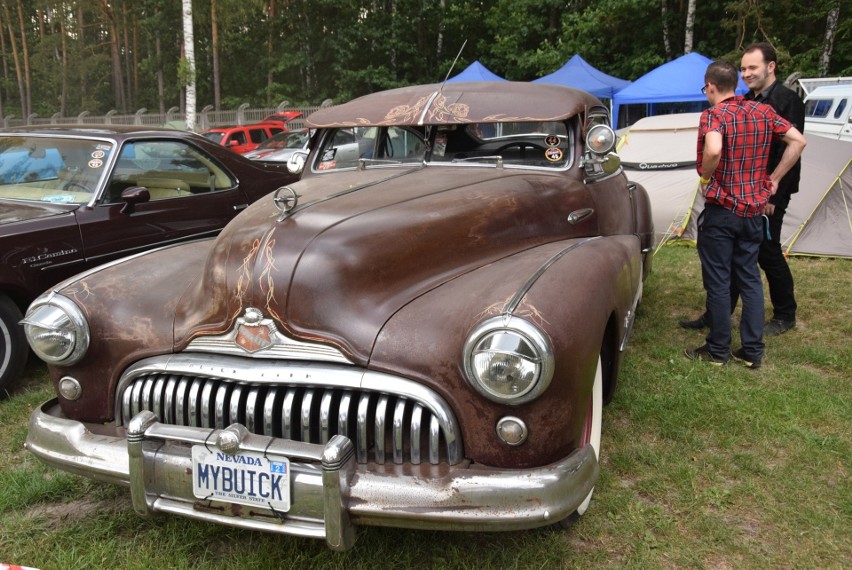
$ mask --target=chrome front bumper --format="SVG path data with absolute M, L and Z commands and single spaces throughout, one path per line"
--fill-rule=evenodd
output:
M 166 512 L 226 525 L 285 534 L 325 539 L 330 548 L 342 551 L 354 545 L 356 525 L 366 525 L 448 530 L 496 531 L 532 528 L 554 523 L 573 513 L 592 489 L 600 471 L 593 448 L 586 446 L 555 463 L 539 468 L 514 470 L 466 466 L 370 466 L 357 464 L 351 440 L 337 434 L 325 446 L 249 434 L 239 426 L 218 430 L 161 424 L 151 412 L 140 412 L 129 424 L 127 437 L 94 433 L 85 424 L 64 418 L 55 399 L 36 409 L 31 416 L 26 447 L 47 464 L 79 475 L 130 487 L 134 509 L 141 514 Z M 290 458 L 292 506 L 287 513 L 194 498 L 192 487 L 191 445 L 214 445 L 222 431 L 238 439 L 240 449 L 284 456 Z

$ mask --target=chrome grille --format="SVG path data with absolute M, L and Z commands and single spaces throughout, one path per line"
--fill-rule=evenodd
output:
M 309 386 L 298 374 L 295 382 L 264 381 L 248 382 L 208 375 L 199 375 L 197 369 L 187 372 L 147 371 L 143 368 L 131 374 L 126 374 L 120 385 L 117 412 L 120 423 L 125 426 L 133 416 L 143 410 L 152 411 L 163 423 L 221 429 L 235 422 L 245 425 L 252 433 L 324 445 L 336 433 L 348 437 L 355 443 L 358 463 L 456 464 L 462 459 L 458 430 L 453 417 L 444 406 L 433 413 L 436 401 L 444 403 L 420 385 L 416 391 L 434 396 L 427 402 L 420 401 L 417 393 L 391 393 L 385 385 L 381 390 L 365 388 L 362 370 L 357 386 L 341 386 L 340 371 L 329 386 L 317 385 L 316 379 Z M 304 376 L 314 379 L 317 373 L 313 370 Z M 220 372 L 227 367 L 209 366 Z M 396 378 L 394 384 L 410 382 Z

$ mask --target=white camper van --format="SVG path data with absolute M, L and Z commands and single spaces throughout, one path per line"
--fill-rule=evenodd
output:
M 814 134 L 831 138 L 852 141 L 852 83 L 843 85 L 833 85 L 817 87 L 805 97 L 805 133 Z

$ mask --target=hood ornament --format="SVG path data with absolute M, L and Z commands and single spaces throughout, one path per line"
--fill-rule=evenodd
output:
M 294 190 L 288 186 L 284 187 L 280 187 L 274 192 L 273 201 L 280 214 L 277 221 L 280 222 L 287 218 L 290 212 L 295 208 L 298 203 L 298 196 Z

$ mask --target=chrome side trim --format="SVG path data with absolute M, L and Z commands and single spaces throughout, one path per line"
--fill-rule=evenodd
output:
M 643 282 L 641 279 L 641 269 L 640 272 L 640 281 L 631 308 L 625 317 L 625 322 L 624 331 L 620 345 L 619 350 L 623 352 L 627 347 L 630 335 L 631 335 L 634 322 L 639 303 L 642 297 L 643 289 Z

